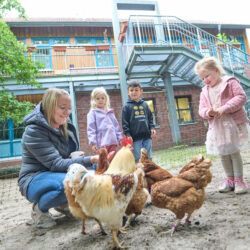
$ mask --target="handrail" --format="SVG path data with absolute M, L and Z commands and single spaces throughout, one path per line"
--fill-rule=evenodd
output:
M 128 61 L 134 45 L 145 46 L 153 46 L 157 44 L 162 44 L 169 46 L 182 45 L 204 56 L 215 56 L 223 65 L 223 66 L 229 69 L 234 73 L 242 74 L 244 77 L 246 73 L 246 69 L 250 67 L 250 55 L 239 49 L 229 43 L 226 43 L 215 36 L 194 25 L 174 16 L 132 15 L 128 18 L 128 27 L 125 38 L 123 42 L 126 58 Z
M 44 48 L 34 46 L 32 47 L 28 47 L 28 51 L 27 56 L 30 56 L 34 62 L 38 63 L 41 67 L 39 71 L 43 76 L 48 75 L 66 75 L 73 74 L 102 73 L 112 73 L 117 71 L 117 63 L 115 59 L 116 55 L 116 50 L 113 44 L 105 45 L 107 44 L 97 44 L 93 45 L 85 44 L 59 44 L 61 45 L 49 46 Z

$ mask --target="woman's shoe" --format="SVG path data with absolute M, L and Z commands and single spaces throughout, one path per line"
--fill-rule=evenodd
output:
M 71 218 L 75 218 L 74 217 L 71 213 L 68 207 L 69 206 L 61 206 L 53 208 L 58 212 L 65 215 L 67 217 L 73 219 Z
M 49 212 L 45 213 L 41 211 L 38 207 L 38 204 L 34 204 L 36 205 L 33 205 L 31 216 L 36 227 L 40 229 L 47 229 L 55 226 L 56 224 L 56 223 L 50 215 Z

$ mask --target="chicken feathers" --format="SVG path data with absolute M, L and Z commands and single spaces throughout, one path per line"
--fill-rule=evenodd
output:
M 85 227 L 85 222 L 88 217 L 82 210 L 78 202 L 76 202 L 75 197 L 75 193 L 76 187 L 78 187 L 80 183 L 81 179 L 81 177 L 87 173 L 88 171 L 84 166 L 80 164 L 75 163 L 71 165 L 70 165 L 67 173 L 64 180 L 64 188 L 66 197 L 68 201 L 68 203 L 69 209 L 72 215 L 76 218 L 82 220 L 82 234 L 86 234 Z M 106 234 L 100 222 L 94 218 L 97 222 L 98 223 L 100 228 L 103 235 Z M 91 171 L 92 174 L 94 174 L 94 171 Z
M 129 146 L 123 147 L 118 151 L 109 165 L 108 170 L 104 173 L 109 174 L 113 174 L 122 175 L 122 176 L 127 174 L 132 173 L 137 169 L 135 161 L 133 154 L 130 149 Z
M 205 159 L 201 156 L 196 157 L 192 161 L 185 165 L 177 176 L 174 176 L 167 171 L 148 159 L 145 148 L 141 152 L 141 162 L 144 166 L 145 176 L 149 183 L 149 187 L 151 190 L 151 194 L 152 204 L 157 207 L 169 209 L 175 214 L 177 219 L 171 231 L 172 235 L 181 219 L 187 214 L 186 222 L 188 222 L 190 217 L 194 211 L 202 206 L 205 196 L 205 191 L 204 189 L 211 180 L 212 176 L 210 170 L 211 162 L 209 159 Z
M 89 217 L 95 218 L 99 221 L 105 223 L 111 228 L 113 241 L 115 247 L 120 248 L 122 244 L 118 241 L 117 234 L 122 225 L 122 218 L 129 203 L 137 187 L 138 183 L 138 176 L 142 175 L 142 170 L 138 168 L 134 173 L 123 176 L 119 175 L 110 175 L 106 174 L 102 175 L 95 175 L 85 174 L 79 184 L 74 186 L 75 192 L 75 198 L 77 202 L 81 207 L 83 212 Z
M 131 153 L 130 144 L 128 144 L 128 145 L 121 148 L 116 154 L 109 166 L 108 170 L 105 172 L 106 174 L 119 175 L 123 176 L 134 172 L 138 169 L 138 167 L 135 161 L 135 159 L 132 152 Z M 149 196 L 148 190 L 144 188 L 144 171 L 142 171 L 140 176 L 139 177 L 138 185 L 136 190 L 130 202 L 129 203 L 125 213 L 128 217 L 125 227 L 128 227 L 132 219 L 135 220 L 136 217 L 142 213 L 143 208 L 144 208 Z M 134 214 L 134 218 L 132 218 L 133 216 Z

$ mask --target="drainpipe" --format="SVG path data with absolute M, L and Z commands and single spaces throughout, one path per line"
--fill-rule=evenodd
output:
M 77 135 L 79 139 L 79 129 L 77 119 L 77 113 L 76 100 L 74 88 L 74 84 L 72 80 L 70 80 L 69 83 L 69 92 L 71 99 L 72 112 L 71 114 L 72 118 L 72 122 L 76 129 Z
M 126 103 L 128 95 L 126 77 L 125 70 L 125 66 L 123 58 L 122 45 L 122 44 L 118 39 L 119 34 L 120 30 L 120 23 L 118 18 L 117 9 L 117 3 L 118 2 L 114 1 L 112 3 L 112 23 L 113 27 L 114 37 L 117 53 L 118 65 L 120 81 L 120 88 L 123 106 Z
M 155 4 L 155 11 L 157 16 L 155 20 L 154 18 L 155 23 L 156 37 L 157 38 L 156 41 L 157 45 L 159 42 L 160 44 L 165 42 L 164 30 L 161 15 L 160 17 L 160 12 L 157 1 Z M 167 20 L 167 25 L 168 31 L 168 35 L 170 34 L 169 31 L 169 27 L 168 18 Z
M 181 141 L 181 137 L 180 128 L 178 122 L 177 116 L 175 103 L 174 92 L 170 74 L 171 73 L 167 72 L 163 75 L 163 83 L 164 81 L 166 99 L 167 107 L 169 115 L 169 121 L 171 130 L 172 138 L 172 139 L 175 144 L 179 144 Z
M 10 145 L 10 156 L 14 156 L 14 125 L 13 120 L 9 118 L 7 121 L 8 127 L 8 134 Z

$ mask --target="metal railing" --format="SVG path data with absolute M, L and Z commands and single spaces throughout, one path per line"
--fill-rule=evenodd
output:
M 28 55 L 31 56 L 32 60 L 40 65 L 40 71 L 42 75 L 57 75 L 80 74 L 107 73 L 117 72 L 117 60 L 116 51 L 114 45 L 108 45 L 103 51 L 101 45 L 80 45 L 62 44 L 64 45 L 59 45 L 44 47 L 32 47 L 32 49 L 28 48 Z
M 250 55 L 236 47 L 241 44 L 234 44 L 226 43 L 223 41 L 196 26 L 186 22 L 174 16 L 155 16 L 138 15 L 134 16 L 130 16 L 127 26 L 126 34 L 124 36 L 123 46 L 125 58 L 125 65 L 129 59 L 135 45 L 144 46 L 149 46 L 164 45 L 172 47 L 177 45 L 181 45 L 190 49 L 204 56 L 213 56 L 217 58 L 222 62 L 223 66 L 231 70 L 233 73 L 236 72 L 246 76 L 246 72 L 250 65 Z

